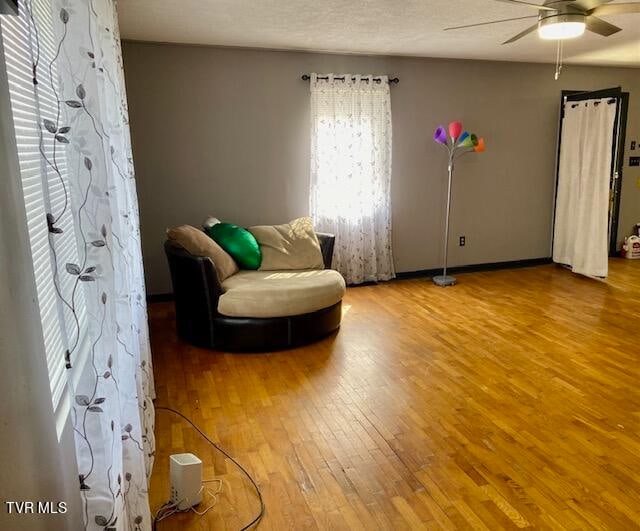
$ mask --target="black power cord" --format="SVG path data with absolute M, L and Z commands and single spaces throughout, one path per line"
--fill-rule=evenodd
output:
M 190 419 L 182 413 L 172 408 L 161 406 L 156 406 L 155 411 L 161 410 L 168 411 L 180 417 L 191 425 L 204 439 L 236 465 L 237 468 L 246 476 L 253 486 L 260 503 L 260 510 L 256 517 L 249 523 L 243 527 L 242 527 L 240 531 L 245 531 L 257 525 L 264 515 L 265 511 L 265 506 L 260 489 L 256 482 L 246 469 L 234 458 L 230 454 L 217 444 L 201 429 Z M 154 517 L 153 527 L 154 531 L 156 528 L 156 522 Z

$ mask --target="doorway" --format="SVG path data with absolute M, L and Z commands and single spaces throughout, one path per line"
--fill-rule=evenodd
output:
M 608 250 L 609 256 L 616 256 L 618 252 L 617 240 L 623 171 L 629 92 L 623 92 L 621 86 L 597 91 L 586 91 L 566 90 L 562 91 L 561 99 L 558 144 L 558 164 L 556 170 L 556 203 L 557 205 L 558 182 L 562 149 L 562 134 L 567 105 L 574 105 L 580 102 L 594 101 L 606 99 L 608 104 L 615 105 L 615 118 L 613 124 L 613 132 L 611 144 L 611 165 L 609 181 L 608 228 Z

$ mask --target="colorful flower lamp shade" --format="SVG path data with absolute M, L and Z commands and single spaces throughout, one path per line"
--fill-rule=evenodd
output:
M 455 143 L 457 139 L 461 136 L 462 130 L 462 123 L 460 122 L 452 122 L 451 124 L 450 122 L 448 129 L 453 143 Z
M 438 143 L 444 145 L 448 144 L 447 143 L 447 135 L 445 129 L 441 126 L 436 129 L 436 130 L 434 134 L 434 140 Z
M 443 275 L 438 275 L 433 277 L 433 282 L 437 285 L 445 287 L 456 284 L 456 278 L 447 274 L 448 262 L 448 251 L 449 229 L 452 183 L 454 168 L 454 163 L 459 157 L 471 152 L 480 153 L 484 152 L 486 148 L 484 139 L 478 137 L 463 130 L 463 126 L 461 122 L 453 122 L 448 125 L 448 130 L 450 141 L 447 135 L 447 131 L 444 126 L 439 126 L 434 133 L 434 141 L 439 144 L 444 146 L 448 152 L 448 186 L 444 246 L 444 260 Z

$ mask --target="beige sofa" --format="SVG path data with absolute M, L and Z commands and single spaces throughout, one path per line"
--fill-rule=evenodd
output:
M 168 259 L 173 283 L 178 333 L 180 337 L 193 344 L 227 351 L 261 351 L 288 348 L 316 340 L 336 330 L 341 324 L 341 300 L 345 293 L 345 281 L 339 272 L 330 269 L 333 252 L 334 236 L 326 234 L 317 234 L 322 254 L 323 269 L 253 271 L 241 270 L 220 282 L 211 257 L 195 256 L 170 241 L 165 242 L 165 251 Z

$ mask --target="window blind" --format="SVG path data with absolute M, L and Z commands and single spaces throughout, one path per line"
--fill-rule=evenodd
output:
M 47 360 L 53 408 L 56 412 L 64 393 L 67 379 L 66 369 L 70 363 L 82 364 L 88 353 L 84 340 L 87 320 L 83 289 L 77 285 L 77 276 L 65 272 L 66 264 L 78 264 L 78 246 L 71 207 L 71 192 L 68 184 L 63 125 L 59 124 L 61 114 L 60 103 L 54 87 L 59 86 L 55 61 L 56 55 L 56 39 L 52 29 L 50 1 L 44 0 L 31 0 L 28 11 L 21 1 L 18 16 L 0 16 L 0 23 L 22 184 L 27 217 L 27 225 Z M 55 220 L 55 233 L 50 233 L 48 218 L 50 222 Z M 38 83 L 37 79 L 46 79 L 48 83 Z

